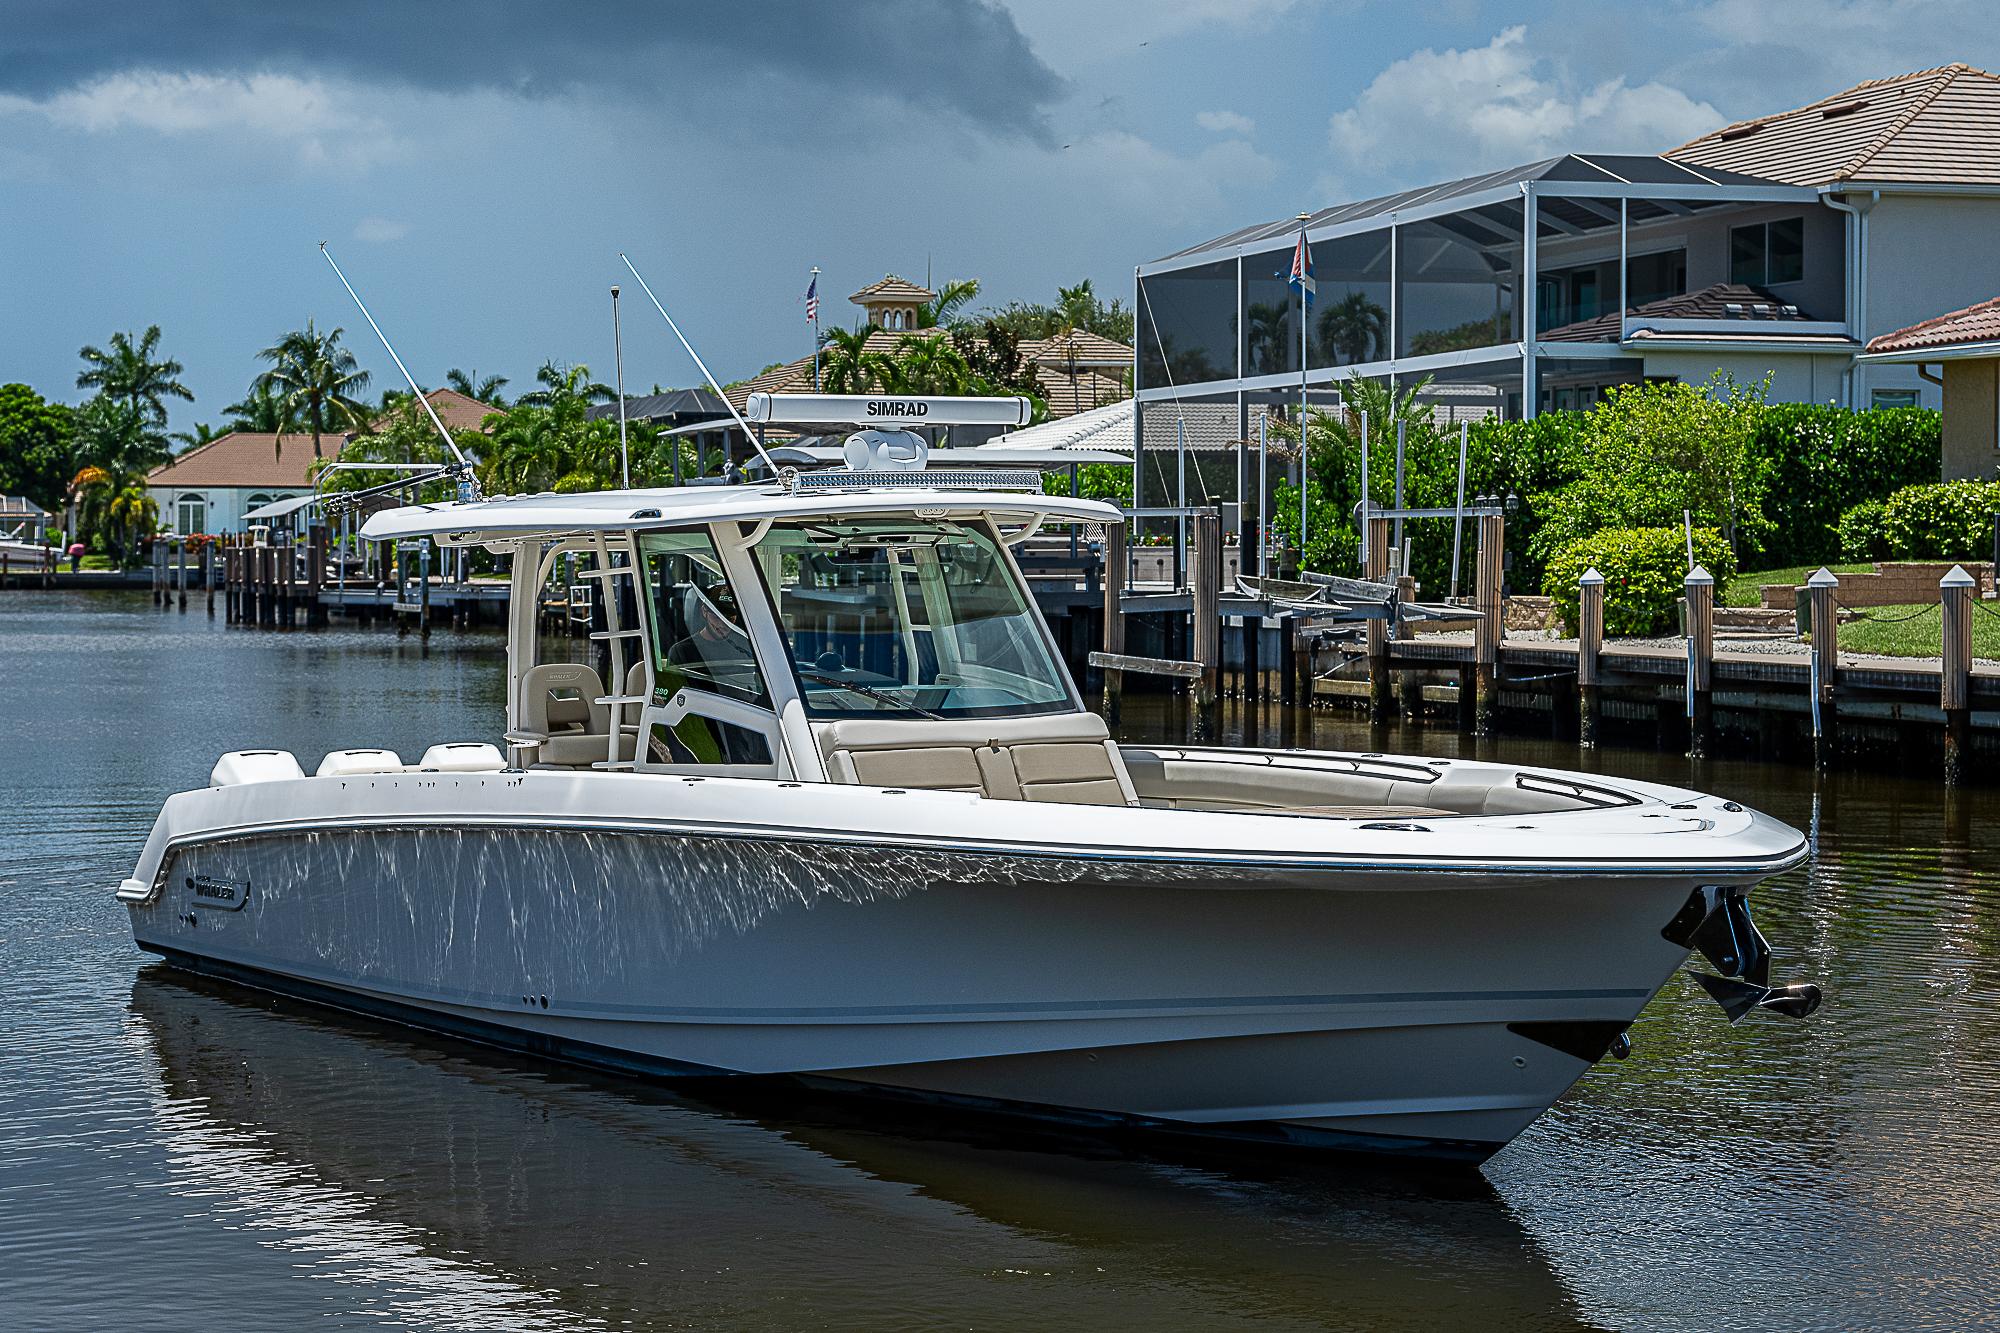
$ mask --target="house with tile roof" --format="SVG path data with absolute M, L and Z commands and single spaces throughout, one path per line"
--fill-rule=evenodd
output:
M 1611 385 L 1663 378 L 1699 382 L 1721 369 L 1746 382 L 1770 376 L 1772 399 L 1869 405 L 1939 404 L 1942 391 L 1909 363 L 1861 355 L 1871 339 L 2000 291 L 2000 114 L 2000 77 L 1961 63 L 1858 84 L 1804 106 L 1728 125 L 1663 152 L 1573 154 L 1321 209 L 1304 218 L 1318 289 L 1302 340 L 1297 295 L 1287 282 L 1301 223 L 1294 216 L 1243 227 L 1137 267 L 1139 415 L 1195 400 L 1225 405 L 1239 423 L 1310 394 L 1331 403 L 1349 375 L 1482 386 L 1507 416 L 1590 405 Z
M 314 453 L 311 434 L 294 430 L 283 434 L 234 431 L 184 451 L 147 475 L 147 490 L 158 505 L 164 529 L 179 534 L 241 532 L 246 513 L 264 505 L 311 494 Z M 444 426 L 453 431 L 482 429 L 485 418 L 498 409 L 452 389 L 436 389 L 425 395 Z M 355 433 L 321 437 L 321 457 L 334 458 Z
M 184 451 L 147 475 L 147 490 L 158 505 L 163 529 L 183 535 L 242 531 L 244 514 L 270 502 L 311 494 L 314 457 L 311 435 L 293 432 L 279 436 L 270 432 L 231 432 Z M 335 456 L 340 440 L 323 441 L 324 457 Z
M 1945 480 L 1972 478 L 1991 480 L 2000 474 L 2000 298 L 1992 298 L 1871 339 L 1859 361 L 1869 364 L 1910 366 L 1942 390 L 1942 475 Z

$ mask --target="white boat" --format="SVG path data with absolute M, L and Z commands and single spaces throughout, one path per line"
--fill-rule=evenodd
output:
M 490 739 L 442 740 L 412 762 L 384 750 L 335 751 L 309 775 L 282 749 L 225 754 L 204 786 L 169 797 L 121 897 L 140 947 L 201 972 L 567 1061 L 652 1076 L 768 1076 L 1080 1122 L 1480 1160 L 1511 1140 L 1607 1051 L 1696 946 L 1723 974 L 1708 983 L 1729 1010 L 1809 1011 L 1817 991 L 1768 985 L 1769 954 L 1744 905 L 1750 887 L 1806 857 L 1800 833 L 1732 801 L 1670 787 L 1500 764 L 1401 756 L 1117 744 L 1069 679 L 1010 549 L 1045 525 L 1120 523 L 1115 507 L 1040 491 L 1039 480 L 953 468 L 864 431 L 851 468 L 791 474 L 760 484 L 498 498 L 387 510 L 363 527 L 368 540 L 428 537 L 512 556 L 507 712 Z M 601 592 L 608 670 L 538 658 L 537 593 L 571 556 Z

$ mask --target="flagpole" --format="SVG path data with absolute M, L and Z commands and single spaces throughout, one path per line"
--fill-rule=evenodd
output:
M 1307 444 L 1307 384 L 1308 346 L 1307 323 L 1309 308 L 1310 261 L 1306 246 L 1305 226 L 1310 214 L 1302 211 L 1298 216 L 1300 227 L 1300 248 L 1303 265 L 1299 281 L 1300 299 L 1301 411 L 1300 420 L 1300 488 L 1301 534 L 1300 569 L 1304 569 L 1309 532 L 1309 454 Z
M 819 321 L 816 292 L 816 280 L 820 273 L 819 266 L 812 266 L 811 271 L 812 279 L 810 287 L 814 294 L 814 303 L 811 313 L 811 320 L 813 335 L 813 386 L 815 394 L 820 391 L 820 356 L 821 342 L 819 334 Z

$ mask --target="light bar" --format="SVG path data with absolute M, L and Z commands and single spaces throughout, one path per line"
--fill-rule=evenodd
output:
M 795 475 L 790 480 L 791 493 L 838 493 L 886 489 L 907 489 L 1030 492 L 1039 493 L 1043 490 L 1039 473 L 952 468 L 941 473 L 916 469 L 891 471 L 852 471 L 833 469 Z
M 944 397 L 891 395 L 753 394 L 749 396 L 744 415 L 748 421 L 766 424 L 847 424 L 891 428 L 922 426 L 980 425 L 1015 427 L 1028 425 L 1033 404 L 1026 397 Z

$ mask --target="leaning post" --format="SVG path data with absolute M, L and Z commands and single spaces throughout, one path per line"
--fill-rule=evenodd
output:
M 1369 676 L 1369 713 L 1371 722 L 1385 722 L 1389 717 L 1393 707 L 1388 655 L 1389 625 L 1385 619 L 1369 619 L 1365 628 Z M 1386 582 L 1391 547 L 1390 520 L 1371 515 L 1367 520 L 1367 537 L 1364 576 L 1369 582 Z
M 1684 578 L 1688 661 L 1686 687 L 1686 711 L 1689 727 L 1689 758 L 1706 758 L 1712 717 L 1713 658 L 1714 652 L 1714 578 L 1698 564 Z
M 1811 622 L 1809 663 L 1810 705 L 1816 764 L 1824 768 L 1830 760 L 1832 751 L 1832 733 L 1836 715 L 1835 692 L 1838 677 L 1837 618 L 1838 577 L 1822 566 L 1807 582 L 1809 615 Z
M 1192 608 L 1192 653 L 1202 670 L 1194 684 L 1193 728 L 1196 741 L 1212 742 L 1217 736 L 1217 707 L 1220 660 L 1221 531 L 1219 510 L 1211 507 L 1199 510 L 1194 517 L 1194 534 Z
M 1504 633 L 1502 589 L 1504 518 L 1499 512 L 1481 514 L 1477 528 L 1475 601 L 1480 617 L 1475 628 L 1475 709 L 1474 730 L 1476 735 L 1491 736 L 1495 722 L 1498 651 Z
M 1601 679 L 1600 657 L 1604 632 L 1604 576 L 1593 566 L 1585 571 L 1579 581 L 1578 669 L 1579 705 L 1579 741 L 1582 748 L 1595 748 L 1601 711 L 1600 689 Z
M 1104 527 L 1103 626 L 1103 651 L 1108 655 L 1123 655 L 1125 647 L 1125 627 L 1122 610 L 1122 596 L 1127 576 L 1127 531 L 1122 517 L 1119 522 Z M 1102 706 L 1106 724 L 1117 726 L 1121 713 L 1123 671 L 1117 668 L 1104 667 Z
M 1944 715 L 1944 780 L 1947 788 L 1965 785 L 1970 759 L 1970 692 L 1972 653 L 1971 617 L 1974 578 L 1957 564 L 1940 580 L 1942 624 L 1942 666 L 1940 684 L 1940 706 Z

